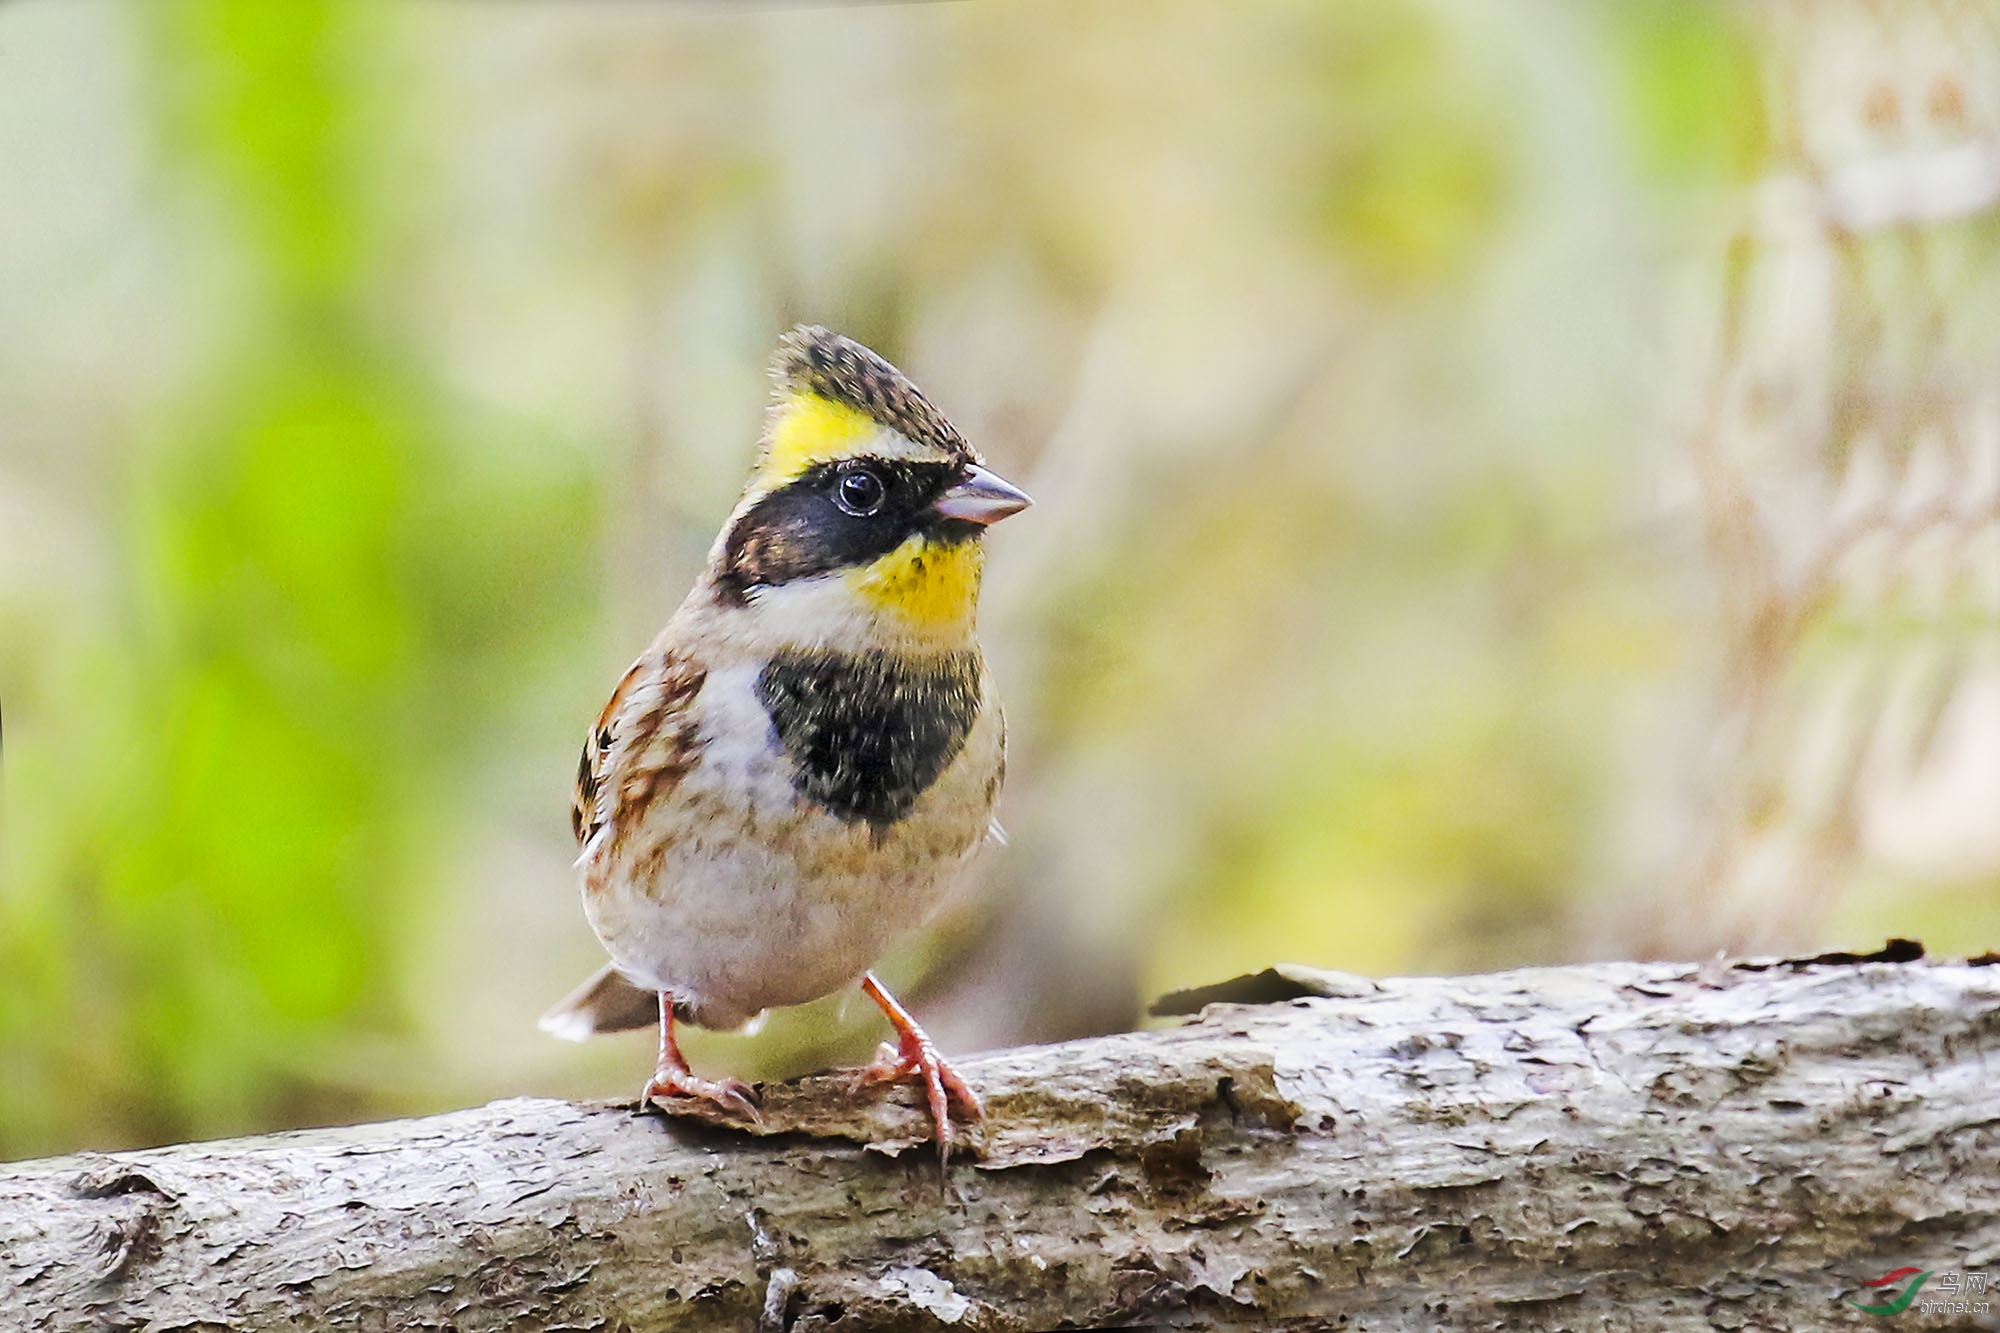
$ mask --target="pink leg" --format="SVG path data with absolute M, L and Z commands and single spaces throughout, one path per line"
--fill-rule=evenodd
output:
M 740 1080 L 732 1078 L 715 1081 L 700 1079 L 693 1074 L 679 1048 L 674 1028 L 675 1017 L 671 996 L 663 991 L 659 996 L 660 1026 L 659 1054 L 656 1069 L 641 1095 L 640 1104 L 642 1111 L 658 1099 L 684 1096 L 704 1099 L 755 1122 L 759 1120 L 751 1087 Z
M 884 1043 L 873 1063 L 862 1071 L 857 1081 L 859 1087 L 914 1078 L 923 1084 L 934 1123 L 941 1164 L 946 1161 L 953 1132 L 949 1111 L 955 1106 L 966 1120 L 980 1120 L 985 1113 L 977 1095 L 950 1067 L 913 1017 L 870 972 L 863 977 L 862 990 L 882 1008 L 898 1035 L 898 1046 L 893 1049 Z

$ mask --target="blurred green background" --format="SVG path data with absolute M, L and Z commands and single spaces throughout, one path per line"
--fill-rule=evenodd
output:
M 962 906 L 887 964 L 948 1050 L 1124 1028 L 1151 995 L 1286 959 L 1377 974 L 1921 938 L 1945 954 L 2000 945 L 2000 339 L 1995 339 L 2000 51 L 1988 5 L 1123 0 L 832 7 L 14 0 L 0 26 L 0 1157 L 428 1111 L 511 1094 L 631 1096 L 650 1067 L 646 1035 L 568 1047 L 535 1032 L 534 1016 L 600 960 L 575 898 L 566 808 L 577 744 L 605 693 L 685 591 L 753 456 L 776 335 L 800 319 L 846 330 L 901 363 L 1038 507 L 995 535 L 982 625 L 1014 722 L 1006 827 Z M 882 1034 L 867 1008 L 832 1000 L 690 1048 L 699 1067 L 768 1076 L 861 1057 Z

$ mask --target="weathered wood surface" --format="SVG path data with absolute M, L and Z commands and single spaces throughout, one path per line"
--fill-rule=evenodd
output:
M 1890 1267 L 2000 1270 L 2000 966 L 1874 962 L 1855 965 L 1607 965 L 1379 983 L 1319 973 L 1265 988 L 1273 1003 L 1211 1006 L 1187 1026 L 971 1058 L 959 1066 L 988 1099 L 990 1122 L 942 1183 L 912 1098 L 899 1091 L 853 1101 L 832 1077 L 765 1089 L 767 1136 L 634 1115 L 630 1108 L 518 1099 L 436 1118 L 0 1167 L 0 1327 L 11 1329 L 1042 1329 L 1142 1323 L 1348 1329 L 1799 1329 L 1855 1325 L 1839 1298 Z

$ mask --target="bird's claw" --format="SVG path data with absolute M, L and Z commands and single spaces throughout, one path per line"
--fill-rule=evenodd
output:
M 853 1083 L 856 1091 L 885 1083 L 916 1081 L 923 1087 L 935 1127 L 935 1135 L 942 1160 L 954 1135 L 950 1112 L 956 1108 L 967 1121 L 978 1121 L 984 1117 L 984 1108 L 976 1093 L 954 1072 L 933 1044 L 919 1032 L 905 1032 L 898 1047 L 883 1042 L 871 1064 L 858 1072 Z
M 763 1122 L 757 1104 L 756 1089 L 740 1079 L 730 1078 L 711 1080 L 699 1078 L 685 1070 L 662 1066 L 656 1070 L 640 1096 L 640 1109 L 644 1110 L 658 1102 L 666 1110 L 665 1099 L 687 1097 L 706 1101 L 759 1127 Z

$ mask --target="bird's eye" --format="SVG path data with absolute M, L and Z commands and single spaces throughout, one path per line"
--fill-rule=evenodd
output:
M 834 493 L 836 502 L 846 513 L 858 517 L 870 517 L 880 510 L 886 498 L 886 485 L 876 471 L 863 467 L 857 467 L 844 472 L 837 481 Z

